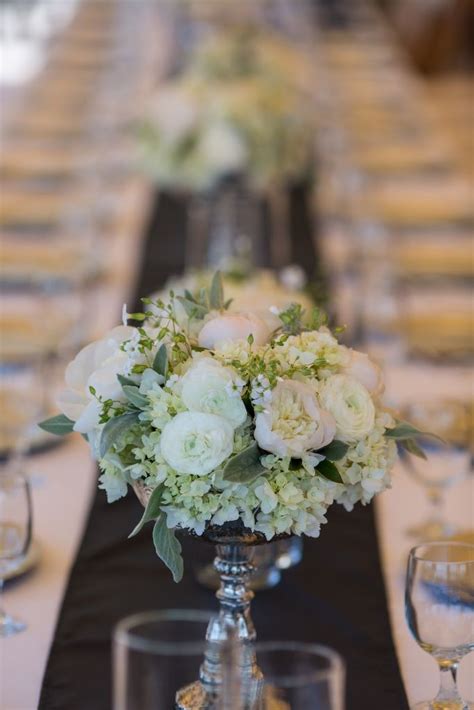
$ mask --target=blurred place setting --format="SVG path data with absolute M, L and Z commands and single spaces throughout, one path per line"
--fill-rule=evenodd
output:
M 468 0 L 84 0 L 2 0 L 0 4 L 0 407 L 0 706 L 6 710 L 404 710 L 466 710 L 474 706 L 473 255 L 474 8 Z

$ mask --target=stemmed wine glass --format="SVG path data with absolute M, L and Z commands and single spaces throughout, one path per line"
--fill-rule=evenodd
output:
M 439 692 L 434 700 L 422 702 L 415 705 L 416 710 L 468 710 L 474 706 L 462 700 L 457 688 L 456 677 L 459 663 L 464 656 L 474 649 L 474 545 L 452 542 L 431 542 L 412 548 L 408 560 L 405 603 L 408 626 L 418 644 L 437 661 L 440 671 L 441 680 Z
M 425 488 L 433 511 L 428 519 L 408 530 L 408 534 L 420 540 L 429 541 L 439 540 L 455 533 L 455 528 L 444 520 L 441 512 L 445 490 L 468 476 L 472 471 L 472 452 L 469 445 L 472 440 L 472 414 L 468 405 L 460 401 L 432 399 L 424 402 L 419 402 L 406 408 L 404 412 L 406 419 L 422 430 L 438 435 L 439 439 L 431 437 L 423 438 L 422 444 L 427 456 L 426 460 L 402 453 L 402 461 L 408 473 Z
M 13 468 L 11 461 L 0 469 L 0 598 L 5 579 L 9 572 L 18 567 L 28 552 L 30 546 L 32 534 L 32 505 L 30 487 L 27 478 Z M 0 603 L 0 638 L 9 636 L 17 633 L 27 628 L 25 623 L 12 617 L 3 611 Z

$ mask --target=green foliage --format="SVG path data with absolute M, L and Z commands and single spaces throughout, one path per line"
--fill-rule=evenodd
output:
M 334 482 L 339 483 L 343 483 L 343 480 L 335 464 L 330 461 L 326 459 L 319 463 L 315 470 L 325 478 Z
M 114 443 L 128 430 L 135 424 L 138 422 L 139 412 L 128 412 L 126 413 L 111 419 L 106 423 L 102 431 L 99 447 L 99 454 L 101 458 L 104 457 Z
M 428 458 L 423 450 L 418 444 L 415 439 L 408 439 L 398 440 L 397 443 L 399 447 L 405 450 L 409 453 L 425 460 Z
M 72 433 L 75 422 L 67 417 L 63 414 L 60 414 L 47 419 L 37 425 L 46 432 L 60 436 Z
M 249 447 L 234 456 L 229 460 L 224 468 L 223 475 L 224 480 L 235 483 L 250 483 L 261 475 L 266 473 L 265 467 L 261 464 L 260 459 L 262 453 L 255 441 Z
M 158 350 L 154 359 L 153 364 L 153 370 L 166 379 L 168 371 L 168 357 L 166 345 L 162 344 Z
M 146 523 L 157 519 L 161 513 L 160 507 L 162 502 L 163 494 L 165 487 L 163 483 L 162 483 L 153 490 L 151 494 L 145 510 L 139 522 L 130 534 L 128 538 L 135 536 L 143 527 Z
M 224 305 L 224 292 L 221 272 L 217 271 L 214 275 L 212 280 L 210 289 L 209 294 L 209 299 L 210 305 L 212 309 L 219 310 L 223 309 Z
M 140 393 L 139 388 L 136 386 L 125 385 L 122 388 L 125 395 L 127 399 L 131 404 L 139 409 L 144 409 L 150 405 L 147 399 L 144 395 Z
M 158 556 L 172 572 L 173 580 L 177 583 L 182 579 L 184 568 L 181 552 L 181 545 L 176 536 L 174 530 L 168 528 L 166 524 L 166 516 L 163 512 L 156 521 L 153 531 L 153 540 L 156 552 Z
M 432 433 L 419 430 L 418 428 L 408 422 L 400 420 L 397 420 L 395 427 L 386 431 L 384 436 L 396 440 L 399 447 L 400 448 L 405 450 L 411 454 L 423 459 L 427 458 L 425 453 L 416 440 L 418 438 L 427 438 L 425 437 L 435 438 L 444 443 L 444 440 L 440 437 Z
M 327 460 L 332 461 L 332 462 L 341 460 L 346 455 L 349 445 L 341 441 L 337 440 L 333 440 L 332 442 L 325 447 L 317 451 L 317 453 L 325 456 Z

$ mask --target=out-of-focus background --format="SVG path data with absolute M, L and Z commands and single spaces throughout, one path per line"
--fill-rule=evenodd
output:
M 66 365 L 80 348 L 121 322 L 123 303 L 129 312 L 142 308 L 138 299 L 166 287 L 195 289 L 218 267 L 225 275 L 226 289 L 240 308 L 317 302 L 325 308 L 347 344 L 369 352 L 386 369 L 387 402 L 406 413 L 419 402 L 461 401 L 463 424 L 454 423 L 464 446 L 472 429 L 473 121 L 474 6 L 469 0 L 47 0 L 0 0 L 0 182 L 0 406 L 0 456 L 26 459 L 33 484 L 37 535 L 45 543 L 47 563 L 29 585 L 11 589 L 10 606 L 28 604 L 39 621 L 28 649 L 19 647 L 28 671 L 23 707 L 32 707 L 38 694 L 59 606 L 96 483 L 96 472 L 79 440 L 63 443 L 38 429 L 36 422 L 56 412 L 55 399 Z M 431 679 L 431 661 L 407 637 L 398 587 L 401 560 L 408 542 L 407 530 L 428 516 L 429 502 L 459 481 L 445 462 L 437 479 L 408 472 L 378 506 L 383 524 L 379 531 L 386 580 L 392 583 L 389 604 L 404 679 L 410 698 L 420 699 L 420 679 Z M 472 505 L 459 486 L 445 513 L 454 530 L 472 526 Z M 429 418 L 446 404 L 420 410 L 427 429 L 437 428 Z
M 6 416 L 0 432 L 1 450 L 41 443 L 30 425 L 49 404 L 58 374 L 74 350 L 120 320 L 121 302 L 130 302 L 141 262 L 152 258 L 154 269 L 143 286 L 154 292 L 172 275 L 220 267 L 238 279 L 260 267 L 274 270 L 264 275 L 271 302 L 274 285 L 306 290 L 346 327 L 346 341 L 361 344 L 384 362 L 399 363 L 418 358 L 465 363 L 472 350 L 470 282 L 472 275 L 472 47 L 473 7 L 468 0 L 309 1 L 263 0 L 236 4 L 220 0 L 3 0 L 0 11 L 1 182 L 1 400 Z

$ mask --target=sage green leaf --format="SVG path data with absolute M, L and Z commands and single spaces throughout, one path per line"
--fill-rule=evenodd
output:
M 397 442 L 400 447 L 401 447 L 411 454 L 425 460 L 428 458 L 423 450 L 418 444 L 415 439 L 404 439 Z
M 210 292 L 210 297 L 209 299 L 211 308 L 219 310 L 223 307 L 224 299 L 224 294 L 222 278 L 221 272 L 217 271 L 214 275 L 211 283 Z
M 168 369 L 168 356 L 167 352 L 166 345 L 163 343 L 158 350 L 154 359 L 153 364 L 153 370 L 159 374 L 166 378 Z
M 72 433 L 75 422 L 67 417 L 63 413 L 42 421 L 38 426 L 46 432 L 60 436 Z
M 418 428 L 408 422 L 399 420 L 394 428 L 386 430 L 385 437 L 401 440 L 411 439 L 417 437 L 431 437 L 443 441 L 442 438 L 432 433 L 419 430 Z
M 105 425 L 102 431 L 99 447 L 99 454 L 101 458 L 105 456 L 112 444 L 138 421 L 139 412 L 129 412 L 127 413 L 110 419 Z
M 134 386 L 129 386 L 127 385 L 122 388 L 125 395 L 128 401 L 139 409 L 143 409 L 147 407 L 149 403 L 146 397 L 140 393 L 138 387 Z
M 185 289 L 184 292 L 184 297 L 188 300 L 195 303 L 196 301 L 196 300 L 193 294 L 187 289 Z
M 117 374 L 117 379 L 122 386 L 122 387 L 127 385 L 136 387 L 138 385 L 130 378 L 128 378 L 120 374 Z
M 206 306 L 190 301 L 184 297 L 178 296 L 177 299 L 183 306 L 189 318 L 202 319 L 208 314 L 209 310 Z
M 316 452 L 318 454 L 324 455 L 327 460 L 332 461 L 339 461 L 344 457 L 347 452 L 349 445 L 341 441 L 337 440 L 333 440 L 331 443 Z
M 321 474 L 325 478 L 334 482 L 339 483 L 343 483 L 343 480 L 335 464 L 330 461 L 326 459 L 319 463 L 315 470 Z
M 182 580 L 184 568 L 181 552 L 181 545 L 177 538 L 173 529 L 169 529 L 166 524 L 166 516 L 163 512 L 157 520 L 153 529 L 153 540 L 156 552 L 158 556 L 170 570 L 176 583 Z
M 130 538 L 136 535 L 143 527 L 146 523 L 152 520 L 156 520 L 161 514 L 160 506 L 162 502 L 163 493 L 165 487 L 163 483 L 158 486 L 152 492 L 145 510 L 139 522 L 129 535 Z
M 262 453 L 255 441 L 246 449 L 232 457 L 227 463 L 223 471 L 223 479 L 229 482 L 238 483 L 249 483 L 251 482 L 266 472 L 265 467 L 261 464 L 260 459 Z

